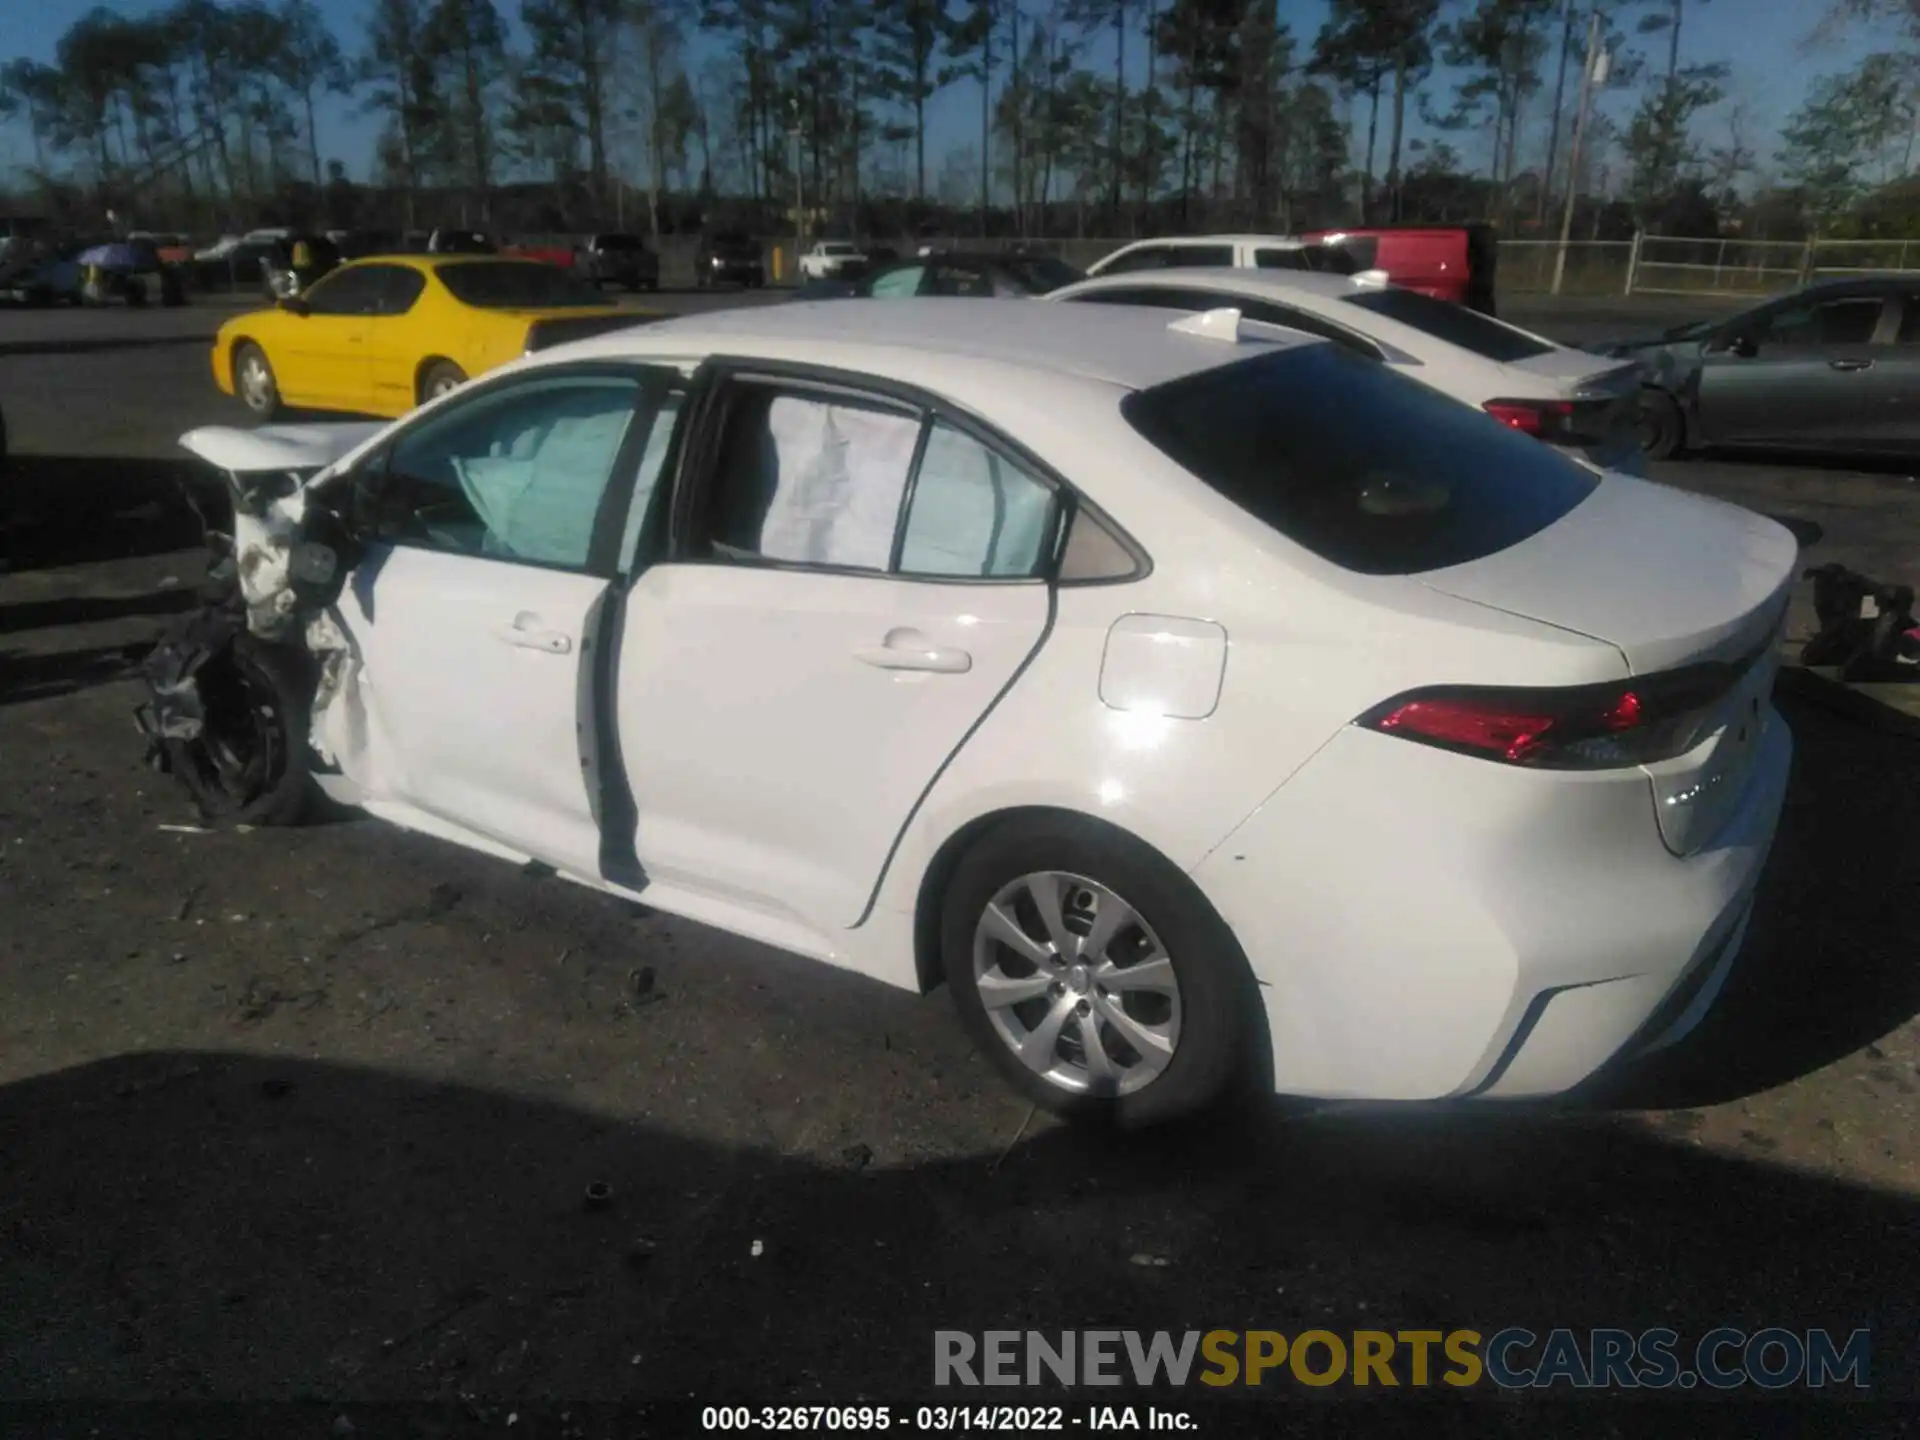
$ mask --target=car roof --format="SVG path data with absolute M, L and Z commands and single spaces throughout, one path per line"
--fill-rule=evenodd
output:
M 431 271 L 447 267 L 483 263 L 528 266 L 545 266 L 546 262 L 528 257 L 491 254 L 457 253 L 424 253 L 401 251 L 392 253 L 371 253 L 358 257 L 339 268 L 357 267 L 375 263 L 399 265 L 423 271 Z
M 1110 291 L 1148 286 L 1154 288 L 1198 288 L 1230 294 L 1271 294 L 1275 300 L 1305 296 L 1337 300 L 1375 287 L 1355 283 L 1354 277 L 1314 271 L 1268 270 L 1211 266 L 1134 271 L 1092 277 L 1054 293 L 1074 293 Z
M 637 353 L 725 354 L 742 350 L 772 358 L 807 358 L 939 389 L 942 366 L 959 358 L 1044 374 L 1065 374 L 1131 390 L 1143 389 L 1261 352 L 1325 343 L 1309 336 L 1280 338 L 1269 332 L 1234 343 L 1170 329 L 1190 317 L 1130 307 L 1076 306 L 1070 312 L 1027 298 L 914 297 L 875 303 L 830 300 L 741 307 L 680 316 L 556 348 L 547 355 L 606 356 Z
M 1132 242 L 1121 249 L 1132 249 L 1140 246 L 1157 245 L 1186 246 L 1227 243 L 1242 244 L 1256 244 L 1295 248 L 1303 248 L 1309 243 L 1296 236 L 1248 233 L 1225 233 L 1221 234 L 1155 237 Z

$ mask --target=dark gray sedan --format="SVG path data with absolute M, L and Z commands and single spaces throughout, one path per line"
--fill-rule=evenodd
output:
M 1600 347 L 1601 353 L 1641 359 L 1645 365 L 1641 418 L 1642 447 L 1651 459 L 1698 447 L 1740 447 L 1898 456 L 1920 453 L 1920 274 L 1823 282 L 1732 316 L 1679 327 L 1654 338 Z

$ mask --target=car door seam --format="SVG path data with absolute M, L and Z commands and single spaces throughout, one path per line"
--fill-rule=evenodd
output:
M 1047 583 L 1047 616 L 1041 633 L 1012 674 L 938 765 L 898 827 L 876 876 L 862 913 L 846 928 L 857 929 L 869 919 L 907 831 L 923 808 L 926 801 L 952 764 L 1023 676 L 1046 645 L 1056 622 L 1058 600 L 1056 586 Z

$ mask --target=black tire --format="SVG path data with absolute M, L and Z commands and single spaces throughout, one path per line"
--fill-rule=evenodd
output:
M 206 716 L 202 734 L 193 740 L 165 740 L 169 770 L 182 781 L 209 824 L 296 825 L 307 811 L 315 791 L 308 740 L 312 687 L 311 662 L 305 651 L 266 643 L 244 632 L 228 647 L 205 662 L 195 676 Z
M 437 360 L 425 367 L 420 378 L 417 402 L 423 404 L 441 394 L 466 382 L 468 376 L 458 365 L 446 360 Z
M 1678 406 L 1670 395 L 1658 389 L 1642 389 L 1639 408 L 1639 430 L 1642 453 L 1647 460 L 1665 460 L 1684 449 L 1685 435 L 1684 421 Z
M 236 393 L 251 412 L 262 419 L 272 419 L 282 413 L 283 406 L 277 386 L 277 379 L 264 351 L 254 342 L 244 342 L 235 350 L 233 358 L 233 375 Z M 249 367 L 256 362 L 264 373 L 264 386 L 258 390 L 244 380 Z
M 1009 822 L 987 832 L 963 855 L 943 899 L 940 928 L 941 959 L 963 1024 L 1009 1083 L 1036 1104 L 1062 1116 L 1131 1128 L 1189 1117 L 1215 1104 L 1246 1069 L 1258 1000 L 1249 967 L 1235 939 L 1191 881 L 1144 844 L 1091 820 L 1063 816 Z M 1021 877 L 1055 871 L 1092 882 L 1119 897 L 1158 938 L 1177 982 L 1180 1026 L 1172 1057 L 1158 1074 L 1126 1093 L 1094 1093 L 1052 1081 L 1021 1061 L 989 1017 L 975 973 L 976 926 L 993 898 Z M 1082 1045 L 1075 1021 L 1069 1021 L 1049 1057 Z M 1041 997 L 1027 1004 L 1053 1005 L 1053 997 Z

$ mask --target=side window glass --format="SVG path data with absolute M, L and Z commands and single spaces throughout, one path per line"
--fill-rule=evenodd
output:
M 1808 304 L 1802 303 L 1776 311 L 1753 333 L 1755 338 L 1776 345 L 1822 345 L 1867 343 L 1876 327 L 1883 303 L 1876 297 L 1859 297 Z
M 1852 345 L 1869 343 L 1877 326 L 1884 303 L 1876 296 L 1832 301 L 1818 308 L 1818 343 L 1829 345 Z
M 1075 513 L 1062 554 L 1058 578 L 1063 582 L 1086 582 L 1130 579 L 1140 571 L 1139 563 L 1117 535 L 1084 506 Z
M 982 270 L 948 264 L 934 266 L 926 293 L 937 296 L 986 298 L 993 294 L 992 278 Z
M 358 267 L 336 272 L 317 282 L 307 296 L 309 314 L 323 316 L 366 316 L 376 312 L 384 285 L 380 267 Z
M 448 552 L 580 569 L 586 567 L 596 515 L 638 397 L 638 380 L 616 376 L 565 376 L 533 380 L 473 399 L 403 435 L 390 456 L 380 535 L 384 538 Z
M 1283 248 L 1265 247 L 1255 251 L 1255 263 L 1258 268 L 1293 270 L 1306 270 L 1310 268 L 1306 248 Z
M 695 535 L 694 553 L 712 558 L 813 564 L 885 572 L 889 566 L 901 502 L 922 425 L 919 414 L 816 393 L 792 393 L 750 382 L 737 385 L 730 399 L 703 532 Z
M 1232 267 L 1234 262 L 1233 248 L 1229 245 L 1189 245 L 1175 247 L 1170 251 L 1166 264 L 1172 268 Z
M 1053 488 L 958 429 L 936 420 L 930 428 L 907 519 L 899 572 L 930 577 L 1031 577 L 1038 574 L 1049 556 L 1055 498 Z
M 874 277 L 869 287 L 869 294 L 875 298 L 896 298 L 909 297 L 918 293 L 925 266 L 913 265 L 890 270 Z
M 1162 268 L 1170 262 L 1170 252 L 1166 246 L 1153 246 L 1135 250 L 1119 257 L 1101 270 L 1100 274 L 1120 274 Z
M 664 464 L 684 402 L 684 395 L 678 391 L 663 396 L 660 406 L 653 413 L 646 443 L 641 457 L 621 547 L 619 573 L 624 577 L 631 576 L 636 564 L 641 536 L 649 514 L 652 497 L 660 482 Z
M 404 267 L 394 266 L 384 268 L 384 286 L 377 314 L 389 317 L 402 316 L 409 312 L 425 289 L 425 278 L 418 272 Z

